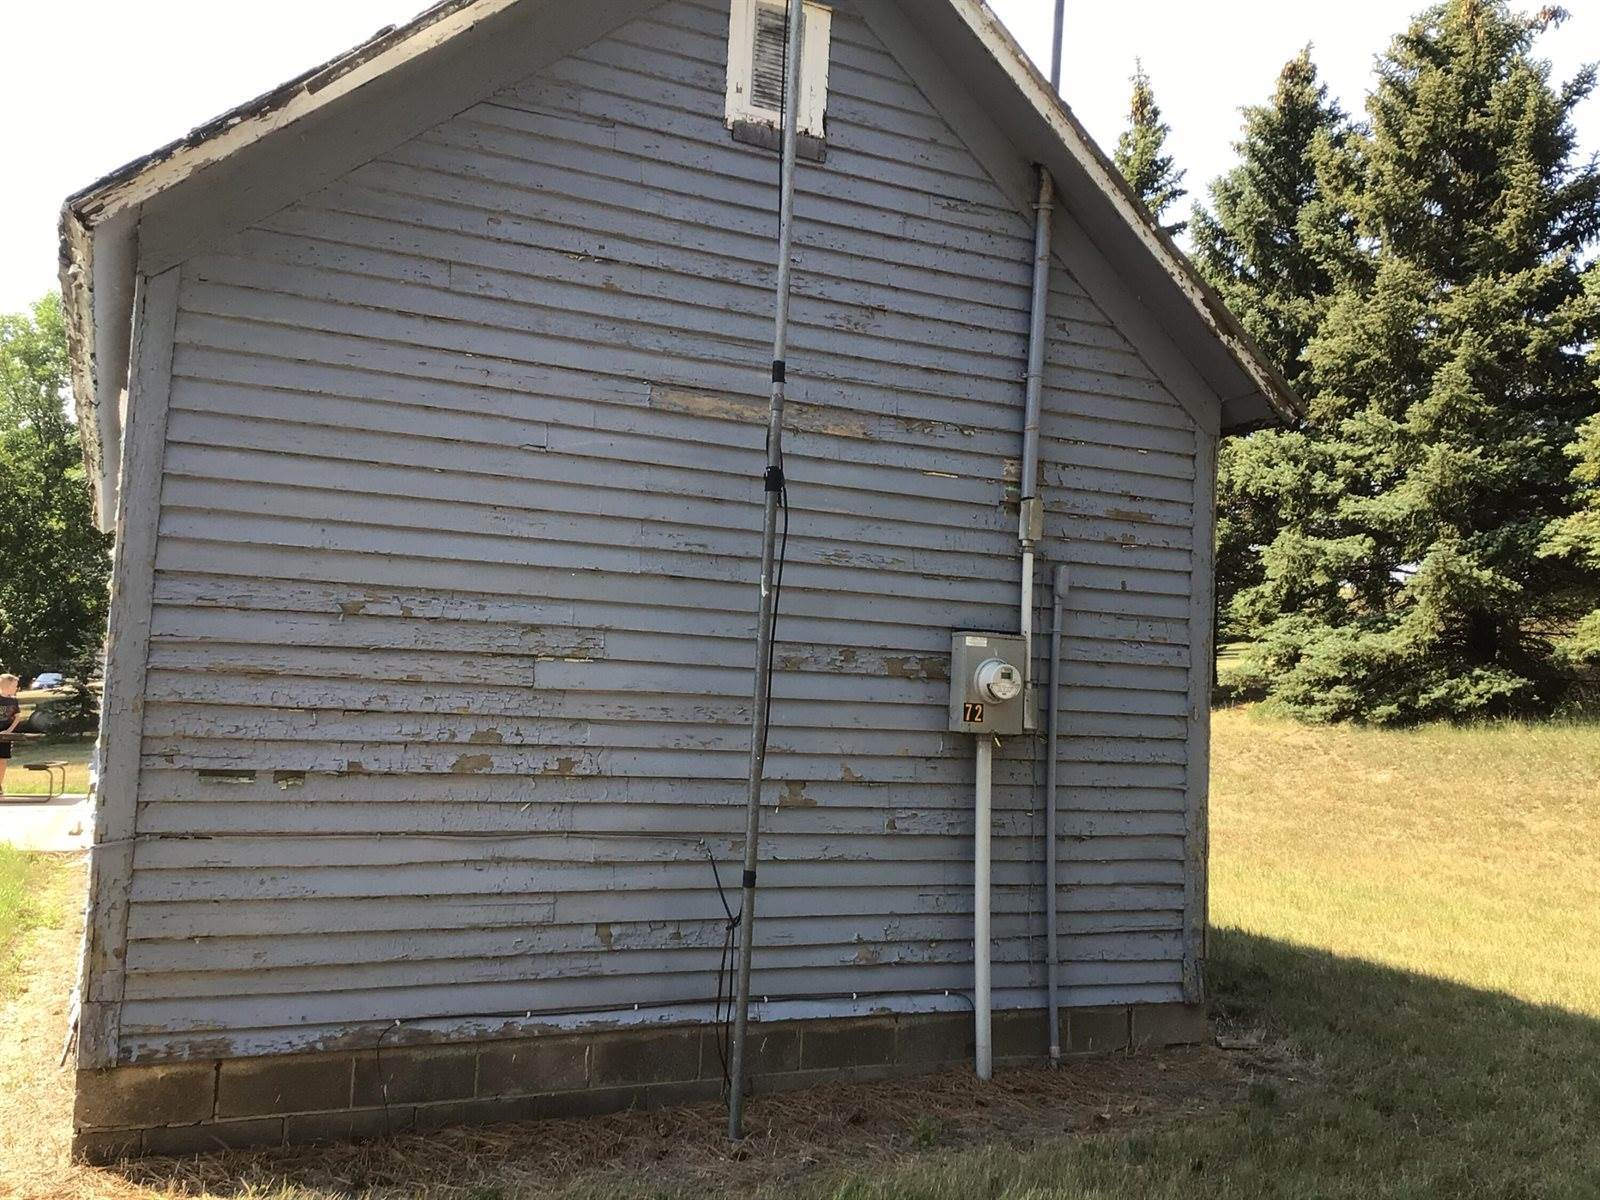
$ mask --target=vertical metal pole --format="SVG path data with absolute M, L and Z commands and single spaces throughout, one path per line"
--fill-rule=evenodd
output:
M 1055 188 L 1053 178 L 1045 167 L 1040 166 L 1037 199 L 1025 406 L 1024 443 L 1020 495 L 1023 509 L 1019 535 L 1025 547 L 1031 547 L 1040 537 L 1042 518 L 1037 508 L 1038 496 L 1040 444 L 1051 270 Z
M 1055 11 L 1051 79 L 1053 90 L 1059 95 L 1062 80 L 1065 0 L 1057 0 Z
M 1046 785 L 1045 907 L 1046 919 L 1046 961 L 1049 1025 L 1049 1054 L 1052 1065 L 1059 1063 L 1061 1054 L 1060 1029 L 1058 918 L 1059 895 L 1058 830 L 1058 754 L 1060 727 L 1061 652 L 1063 608 L 1069 577 L 1066 566 L 1057 566 L 1054 577 L 1050 650 Z
M 789 0 L 776 306 L 765 482 L 765 506 L 750 757 L 738 968 L 735 995 L 728 1130 L 730 1141 L 742 1140 L 746 1081 L 745 1056 L 748 1026 L 762 792 L 765 765 L 773 649 L 772 636 L 776 597 L 773 589 L 779 508 L 784 483 L 782 445 L 791 285 L 794 214 L 794 179 L 797 157 L 804 0 Z
M 1035 559 L 1037 542 L 1043 537 L 1044 511 L 1039 492 L 1041 430 L 1046 351 L 1055 195 L 1053 178 L 1042 164 L 1039 168 L 1039 190 L 1036 208 L 1036 221 L 1020 493 L 1019 539 L 1022 561 L 1022 578 L 1020 594 L 1020 626 L 1028 669 L 1028 694 L 1024 727 L 1030 733 L 1038 730 L 1033 627 Z
M 1031 674 L 1032 668 L 1034 631 L 1033 627 L 1036 554 L 1031 541 L 1023 540 L 1020 615 L 1020 632 L 1024 643 L 1025 661 Z
M 976 1074 L 981 1081 L 989 1081 L 993 1074 L 992 1035 L 991 959 L 992 947 L 991 895 L 992 841 L 992 781 L 993 737 L 987 733 L 979 733 L 976 738 L 975 773 L 975 866 L 974 893 L 975 917 L 975 1020 Z

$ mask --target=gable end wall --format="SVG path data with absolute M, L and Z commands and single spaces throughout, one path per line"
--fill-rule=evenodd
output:
M 775 158 L 731 140 L 722 125 L 725 5 L 675 0 L 181 265 L 138 723 L 108 708 L 108 739 L 139 729 L 138 773 L 107 776 L 125 870 L 97 866 L 97 913 L 125 899 L 126 953 L 89 982 L 105 1013 L 84 1065 L 356 1047 L 399 1020 L 416 1036 L 497 1037 L 525 1029 L 527 1012 L 561 1024 L 709 1020 L 727 930 L 716 882 L 738 879 L 777 193 Z M 892 1011 L 961 1010 L 971 971 L 971 740 L 944 731 L 950 630 L 1016 628 L 1016 495 L 1031 251 L 1030 215 L 1019 211 L 850 2 L 837 4 L 827 162 L 801 169 L 788 472 L 793 506 L 778 660 L 755 985 L 772 1018 L 845 1016 L 852 993 Z M 1204 718 L 1209 632 L 1210 437 L 1063 263 L 1053 275 L 1044 437 L 1045 561 L 1072 565 L 1063 681 L 1061 957 L 1068 1003 L 1086 1008 L 1198 999 L 1203 927 Z M 1040 746 L 1015 738 L 996 757 L 995 992 L 1001 1007 L 1035 1008 L 1042 993 Z M 118 567 L 124 618 L 140 603 L 133 564 Z

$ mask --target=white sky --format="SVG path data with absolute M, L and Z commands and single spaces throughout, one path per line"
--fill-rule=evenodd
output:
M 0 67 L 0 111 L 7 115 L 0 150 L 9 177 L 0 179 L 0 311 L 14 310 L 56 286 L 56 215 L 64 196 L 225 110 L 270 88 L 418 11 L 427 0 L 274 0 L 270 5 L 193 0 L 77 0 L 69 9 L 46 3 L 7 4 L 4 65 Z M 1360 110 L 1373 57 L 1424 0 L 1124 0 L 1110 4 L 1069 0 L 1064 94 L 1093 134 L 1109 150 L 1122 126 L 1135 57 L 1142 57 L 1174 134 L 1171 145 L 1194 193 L 1231 164 L 1240 106 L 1267 98 L 1280 66 L 1309 40 L 1323 74 L 1351 110 Z M 1564 0 L 1574 18 L 1541 43 L 1563 80 L 1587 57 L 1600 56 L 1600 0 Z M 990 0 L 1038 60 L 1048 63 L 1051 0 Z M 1600 99 L 1590 98 L 1578 117 L 1586 151 L 1600 151 Z

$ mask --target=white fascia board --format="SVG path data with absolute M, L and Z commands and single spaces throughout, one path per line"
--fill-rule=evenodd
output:
M 450 41 L 483 21 L 519 4 L 524 0 L 446 0 L 399 29 L 387 31 L 303 78 L 240 107 L 184 138 L 126 167 L 66 201 L 61 218 L 61 284 L 66 303 L 73 389 L 98 526 L 107 531 L 114 519 L 121 450 L 119 406 L 127 382 L 129 329 L 136 278 L 138 210 L 153 198 L 274 133 L 341 100 L 377 78 Z
M 1011 82 L 1047 124 L 1084 174 L 1091 180 L 1183 295 L 1208 329 L 1223 345 L 1273 411 L 1287 421 L 1298 422 L 1304 415 L 1296 410 L 1292 389 L 1262 357 L 1258 349 L 1216 313 L 1220 300 L 1210 295 L 1167 236 L 1157 230 L 1100 153 L 1087 142 L 1046 79 L 1037 70 L 997 16 L 982 0 L 945 0 L 1003 70 Z

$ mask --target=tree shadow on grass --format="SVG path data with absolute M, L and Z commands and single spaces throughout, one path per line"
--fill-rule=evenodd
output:
M 1263 1195 L 1600 1198 L 1600 1022 L 1590 1016 L 1234 931 L 1220 931 L 1213 940 L 1214 1007 L 1225 1019 L 1258 1015 L 1312 1065 L 1313 1072 L 1284 1114 L 1246 1114 L 1242 1127 L 1280 1143 L 1267 1157 L 1303 1185 L 1264 1191 Z
M 1031 1151 L 916 1166 L 891 1179 L 850 1181 L 832 1191 L 833 1200 L 952 1200 L 956 1197 L 991 1197 L 997 1200 L 1175 1200 L 1179 1198 L 1335 1200 L 1594 1200 L 1600 1196 L 1600 1021 L 1579 1014 L 1234 931 L 1216 931 L 1211 947 L 1213 1009 L 1223 1030 L 1260 1030 L 1287 1049 L 1283 1069 L 1261 1073 L 1243 1106 L 1225 1114 L 1166 1126 L 1158 1131 L 1038 1147 Z

